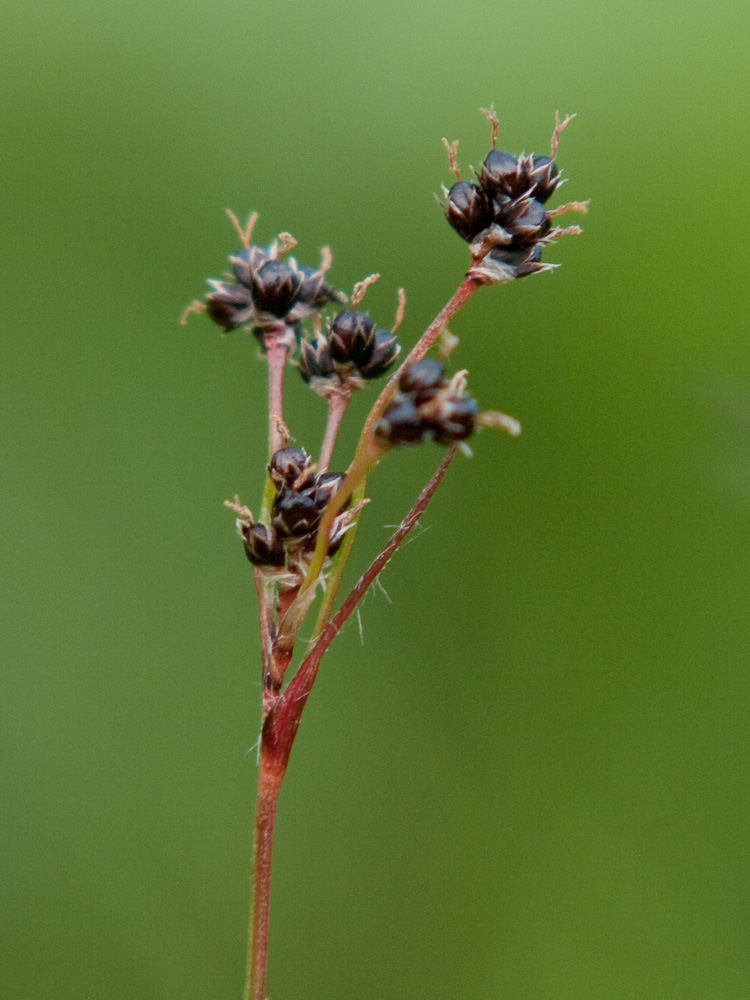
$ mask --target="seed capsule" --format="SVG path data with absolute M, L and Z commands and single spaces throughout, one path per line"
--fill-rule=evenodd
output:
M 507 229 L 514 235 L 513 243 L 535 242 L 546 234 L 552 226 L 543 204 L 538 200 L 525 198 L 509 203 L 508 219 L 505 224 Z
M 481 262 L 482 273 L 495 282 L 502 283 L 531 274 L 553 269 L 556 265 L 541 263 L 542 247 L 539 243 L 525 246 L 498 247 L 490 251 Z
M 492 222 L 492 208 L 490 199 L 483 189 L 471 182 L 465 181 L 459 181 L 453 185 L 448 193 L 447 200 L 444 206 L 444 211 L 449 223 L 464 240 L 470 242 Z
M 306 488 L 314 482 L 311 460 L 304 450 L 290 447 L 277 450 L 272 457 L 268 467 L 269 475 L 277 488 L 288 487 L 298 489 Z
M 334 370 L 327 341 L 322 337 L 313 342 L 301 341 L 301 356 L 299 364 L 300 373 L 305 382 L 309 383 L 313 379 L 328 379 L 334 374 Z
M 262 524 L 255 524 L 241 530 L 247 557 L 254 566 L 273 566 L 280 567 L 285 564 L 285 556 L 282 542 L 273 530 Z
M 302 278 L 297 299 L 297 308 L 302 305 L 306 306 L 311 311 L 317 311 L 328 303 L 346 301 L 345 296 L 325 281 L 323 271 L 314 269 L 308 266 L 304 266 L 298 269 Z
M 375 323 L 366 313 L 354 310 L 344 310 L 335 317 L 329 335 L 329 347 L 333 361 L 342 364 L 366 365 L 372 357 L 375 345 Z
M 530 168 L 528 172 L 529 183 L 534 185 L 534 197 L 544 204 L 550 198 L 561 182 L 555 161 L 546 156 L 533 154 L 530 159 Z
M 253 318 L 253 308 L 252 297 L 248 289 L 241 285 L 216 280 L 212 280 L 214 291 L 207 296 L 207 313 L 214 322 L 223 327 L 225 331 L 230 331 L 246 324 Z
M 514 196 L 518 194 L 519 179 L 517 158 L 508 152 L 496 149 L 492 149 L 486 157 L 478 173 L 478 179 L 481 186 L 488 195 L 493 196 L 500 194 Z
M 475 428 L 476 418 L 479 412 L 476 400 L 469 398 L 452 398 L 445 401 L 432 419 L 435 441 L 445 445 L 464 440 L 472 434 Z
M 257 309 L 280 318 L 286 315 L 295 302 L 300 288 L 302 278 L 297 268 L 288 263 L 278 260 L 269 260 L 252 275 L 252 284 L 253 296 Z
M 308 495 L 289 488 L 284 487 L 278 492 L 272 508 L 272 520 L 273 526 L 282 537 L 302 537 L 313 532 L 318 525 L 321 515 L 321 511 L 312 497 Z
M 370 380 L 381 376 L 393 365 L 401 350 L 401 346 L 394 334 L 386 330 L 379 329 L 375 331 L 373 352 L 369 361 L 359 368 L 364 378 Z
M 425 440 L 425 424 L 420 418 L 415 403 L 410 399 L 406 398 L 392 403 L 386 410 L 375 428 L 375 434 L 378 439 L 385 443 L 393 445 L 400 444 L 413 444 Z
M 326 472 L 317 477 L 314 492 L 314 500 L 319 509 L 323 509 L 337 491 L 345 478 L 344 473 Z
M 419 396 L 430 390 L 440 388 L 444 381 L 445 369 L 443 365 L 431 358 L 425 358 L 408 366 L 399 379 L 398 386 L 400 391 L 404 393 L 412 393 Z

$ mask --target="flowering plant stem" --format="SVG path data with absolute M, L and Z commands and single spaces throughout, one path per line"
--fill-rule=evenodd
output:
M 277 760 L 266 742 L 262 739 L 257 795 L 253 854 L 251 914 L 245 1000 L 265 1000 L 265 987 L 267 970 L 271 864 L 273 837 L 277 798 L 286 763 Z
M 389 541 L 362 576 L 336 613 L 326 625 L 282 695 L 276 698 L 265 714 L 261 733 L 260 756 L 253 853 L 251 913 L 245 1000 L 265 1000 L 268 949 L 272 847 L 277 798 L 304 707 L 314 684 L 322 657 L 331 643 L 368 589 L 423 513 L 443 478 L 455 454 L 456 448 L 452 446 L 411 509 Z
M 268 383 L 269 425 L 269 451 L 270 455 L 284 446 L 286 437 L 283 419 L 283 380 L 288 351 L 287 346 L 272 335 L 265 338 L 269 378 Z
M 383 389 L 366 419 L 352 464 L 343 483 L 326 508 L 318 530 L 316 548 L 307 576 L 300 590 L 300 598 L 316 582 L 322 569 L 328 547 L 331 529 L 336 516 L 350 500 L 355 489 L 363 485 L 370 471 L 384 453 L 373 436 L 375 426 L 389 403 L 393 398 L 398 380 L 407 366 L 423 358 L 453 317 L 484 282 L 475 277 L 467 276 L 450 299 L 427 328 L 402 364 Z
M 386 451 L 374 438 L 373 428 L 393 397 L 399 375 L 408 364 L 422 359 L 451 319 L 483 282 L 468 276 L 427 328 L 394 376 L 389 380 L 369 413 L 353 460 L 343 484 L 327 506 L 318 531 L 318 543 L 308 575 L 298 594 L 280 595 L 278 635 L 275 631 L 268 596 L 256 571 L 256 581 L 260 610 L 263 669 L 263 710 L 253 854 L 251 909 L 245 1000 L 264 1000 L 267 973 L 272 846 L 277 799 L 293 742 L 323 654 L 376 577 L 419 518 L 435 492 L 456 452 L 452 446 L 408 515 L 335 614 L 332 614 L 337 591 L 353 543 L 354 527 L 349 532 L 337 556 L 314 632 L 315 643 L 284 692 L 280 693 L 283 674 L 289 664 L 298 629 L 314 593 L 314 586 L 322 569 L 334 518 L 352 498 L 363 499 L 367 476 Z M 282 444 L 282 389 L 287 350 L 282 346 L 269 343 L 266 350 L 269 379 L 269 441 L 271 453 Z M 336 394 L 329 402 L 329 415 L 321 457 L 324 470 L 328 466 L 348 397 Z
M 467 391 L 465 369 L 447 377 L 444 364 L 425 355 L 445 331 L 444 356 L 457 342 L 446 326 L 479 287 L 551 270 L 559 265 L 542 262 L 542 252 L 562 235 L 580 233 L 580 227 L 556 228 L 550 220 L 566 211 L 586 212 L 589 202 L 574 202 L 549 210 L 545 206 L 562 182 L 555 159 L 561 133 L 572 118 L 556 116 L 549 157 L 535 154 L 517 156 L 496 148 L 499 120 L 493 106 L 482 111 L 490 123 L 492 147 L 473 181 L 461 181 L 456 142 L 445 142 L 455 183 L 444 191 L 446 220 L 471 250 L 471 266 L 452 296 L 438 313 L 381 392 L 366 419 L 347 473 L 328 472 L 342 420 L 351 395 L 391 369 L 401 349 L 395 335 L 403 318 L 405 298 L 401 288 L 394 326 L 383 330 L 359 307 L 367 288 L 380 276 L 374 273 L 354 285 L 349 306 L 323 325 L 323 308 L 348 299 L 324 279 L 332 260 L 326 247 L 318 269 L 300 265 L 287 254 L 297 243 L 289 233 L 282 233 L 267 246 L 250 244 L 256 213 L 243 225 L 229 212 L 243 247 L 229 258 L 233 269 L 227 279 L 211 279 L 206 303 L 195 301 L 182 316 L 201 310 L 226 331 L 251 329 L 262 345 L 268 372 L 268 464 L 259 520 L 237 498 L 225 505 L 237 513 L 237 528 L 252 568 L 258 598 L 262 673 L 262 714 L 253 855 L 251 910 L 245 1000 L 266 1000 L 271 862 L 277 799 L 301 717 L 325 651 L 431 500 L 455 454 L 478 426 L 499 427 L 516 436 L 521 427 L 513 418 L 496 411 L 481 411 Z M 370 472 L 390 450 L 428 441 L 448 447 L 446 456 L 397 530 L 336 611 L 337 595 L 352 547 Z M 286 362 L 292 363 L 310 389 L 328 401 L 328 416 L 318 463 L 303 449 L 289 446 L 290 435 L 282 415 Z M 284 688 L 298 635 L 320 587 L 324 591 L 308 651 Z

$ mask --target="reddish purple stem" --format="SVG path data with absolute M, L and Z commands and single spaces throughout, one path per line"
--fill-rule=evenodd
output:
M 318 466 L 318 473 L 324 473 L 329 469 L 335 443 L 342 420 L 349 401 L 349 393 L 333 392 L 328 400 L 328 418 Z
M 285 447 L 287 440 L 286 430 L 283 419 L 283 388 L 284 372 L 288 349 L 286 345 L 276 335 L 266 334 L 266 354 L 268 366 L 268 408 L 269 430 L 269 455 L 272 455 L 281 448 Z
M 325 626 L 313 648 L 302 663 L 281 697 L 269 721 L 271 743 L 284 748 L 282 752 L 287 760 L 297 730 L 302 712 L 313 685 L 323 655 L 370 586 L 423 513 L 443 478 L 456 452 L 456 447 L 452 446 L 411 509 L 384 548 L 365 572 L 329 623 Z

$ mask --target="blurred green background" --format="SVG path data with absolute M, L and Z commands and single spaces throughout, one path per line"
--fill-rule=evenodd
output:
M 748 183 L 748 10 L 739 4 L 591 3 L 297 3 L 38 1 L 5 5 L 2 20 L 2 426 L 2 891 L 0 993 L 5 1000 L 239 999 L 243 976 L 259 693 L 254 599 L 247 565 L 221 501 L 237 492 L 257 506 L 264 458 L 264 381 L 252 339 L 178 316 L 238 244 L 222 212 L 259 210 L 258 240 L 291 229 L 307 263 L 329 242 L 339 288 L 380 270 L 366 303 L 380 324 L 390 323 L 399 284 L 409 293 L 403 340 L 410 345 L 459 282 L 469 256 L 432 198 L 449 176 L 440 137 L 458 138 L 464 172 L 488 150 L 488 129 L 477 108 L 496 101 L 503 148 L 546 151 L 556 108 L 579 113 L 561 142 L 566 198 L 593 198 L 584 234 L 546 252 L 562 269 L 507 287 L 482 290 L 452 325 L 477 398 L 522 420 L 522 438 L 483 433 L 471 461 L 457 461 L 415 539 L 383 574 L 392 605 L 375 592 L 362 606 L 363 647 L 354 622 L 333 646 L 306 712 L 280 802 L 269 989 L 272 1000 L 610 1000 L 747 998 L 750 987 L 748 848 L 750 365 L 747 347 L 747 212 L 734 204 Z M 362 571 L 440 459 L 437 445 L 393 455 L 377 471 L 351 571 Z M 288 421 L 300 444 L 317 448 L 324 406 L 290 375 Z M 334 463 L 345 465 L 370 400 L 359 394 Z

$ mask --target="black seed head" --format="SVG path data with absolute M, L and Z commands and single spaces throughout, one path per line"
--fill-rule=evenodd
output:
M 301 341 L 301 355 L 299 363 L 299 369 L 303 379 L 308 383 L 313 379 L 327 379 L 335 375 L 327 341 L 322 337 L 313 342 Z
M 518 173 L 518 159 L 508 152 L 492 148 L 485 159 L 478 173 L 478 179 L 481 186 L 488 195 L 493 196 L 504 194 L 513 196 L 518 193 L 519 178 Z
M 445 215 L 449 223 L 464 240 L 470 242 L 484 229 L 492 223 L 492 209 L 490 199 L 483 189 L 471 182 L 465 181 L 459 181 L 450 188 L 444 208 Z
M 402 445 L 418 443 L 425 440 L 426 430 L 424 421 L 420 418 L 415 403 L 409 398 L 394 401 L 386 410 L 375 428 L 375 435 L 381 442 L 392 445 Z
M 263 524 L 255 524 L 241 529 L 247 557 L 254 566 L 273 566 L 280 567 L 285 564 L 285 557 L 283 544 L 274 531 Z
M 464 440 L 470 436 L 474 430 L 477 416 L 479 411 L 475 399 L 455 397 L 444 401 L 432 418 L 430 422 L 434 430 L 434 438 L 436 442 L 447 445 L 456 442 Z
M 249 288 L 251 285 L 250 248 L 242 248 L 229 258 L 235 278 Z
M 301 489 L 312 484 L 314 478 L 311 468 L 311 460 L 304 450 L 290 447 L 277 450 L 272 457 L 268 468 L 269 476 L 277 488 L 287 487 Z
M 277 493 L 272 510 L 272 521 L 274 529 L 283 537 L 302 537 L 311 533 L 316 529 L 321 516 L 321 512 L 312 496 L 284 487 Z
M 251 294 L 244 286 L 230 282 L 213 281 L 214 291 L 207 296 L 207 312 L 211 319 L 227 331 L 235 329 L 249 322 L 253 316 L 253 306 Z
M 508 281 L 544 270 L 548 270 L 550 265 L 541 264 L 542 248 L 538 243 L 525 246 L 497 247 L 489 252 L 484 260 L 484 266 L 494 273 L 493 281 Z
M 291 264 L 281 260 L 268 260 L 252 276 L 253 299 L 258 310 L 280 318 L 286 315 L 296 301 L 302 278 L 297 268 Z
M 299 269 L 302 279 L 298 295 L 298 303 L 302 303 L 315 310 L 319 309 L 329 303 L 347 301 L 343 293 L 336 290 L 324 280 L 324 275 L 323 271 L 304 266 Z
M 233 272 L 237 280 L 249 288 L 252 286 L 252 274 L 270 259 L 269 254 L 271 248 L 256 246 L 242 248 L 229 257 Z
M 444 383 L 445 367 L 432 358 L 426 358 L 409 365 L 400 377 L 398 383 L 399 390 L 404 393 L 411 393 L 420 398 L 427 391 L 439 389 Z
M 530 159 L 528 174 L 529 183 L 534 185 L 534 197 L 543 204 L 549 199 L 561 182 L 555 161 L 546 156 L 533 154 Z
M 394 334 L 386 330 L 376 330 L 373 353 L 368 363 L 360 367 L 361 374 L 368 380 L 377 378 L 384 374 L 393 364 L 401 351 L 401 346 Z
M 343 482 L 345 477 L 343 473 L 329 472 L 322 474 L 317 478 L 314 491 L 314 497 L 316 504 L 321 511 L 328 503 Z
M 542 247 L 539 243 L 527 249 L 522 258 L 516 266 L 518 277 L 522 277 L 531 274 L 550 268 L 553 265 L 546 265 L 541 263 L 542 255 Z
M 357 366 L 366 365 L 372 356 L 375 344 L 375 324 L 366 313 L 354 310 L 344 310 L 336 316 L 333 322 L 328 339 L 332 359 L 339 364 L 353 364 Z
M 513 235 L 513 243 L 529 243 L 534 242 L 543 237 L 552 226 L 543 204 L 535 199 L 524 198 L 511 203 L 507 208 L 509 217 L 504 225 Z

